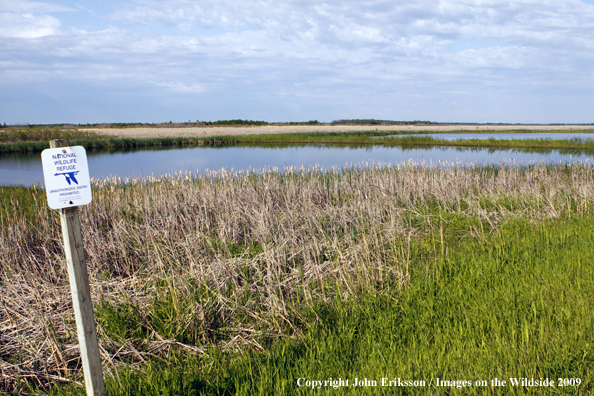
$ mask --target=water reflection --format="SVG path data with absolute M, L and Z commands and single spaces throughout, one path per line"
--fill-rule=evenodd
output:
M 230 170 L 254 169 L 275 167 L 282 169 L 287 166 L 302 167 L 312 167 L 319 164 L 322 168 L 342 167 L 348 164 L 361 164 L 366 163 L 393 164 L 410 160 L 431 163 L 445 162 L 484 163 L 488 164 L 504 162 L 514 164 L 573 162 L 583 160 L 590 160 L 594 153 L 585 151 L 564 150 L 445 147 L 422 146 L 418 147 L 356 146 L 303 145 L 299 146 L 259 146 L 150 148 L 138 150 L 115 150 L 87 151 L 90 172 L 92 177 L 99 179 L 111 176 L 130 178 L 170 173 L 190 171 L 194 173 L 225 168 Z M 22 184 L 28 186 L 35 184 L 43 185 L 43 177 L 39 152 L 34 154 L 10 154 L 0 156 L 0 185 Z

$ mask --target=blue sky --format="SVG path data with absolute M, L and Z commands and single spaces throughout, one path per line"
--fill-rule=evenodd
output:
M 345 118 L 366 118 L 455 122 L 566 123 L 593 123 L 594 115 L 594 0 L 425 0 L 409 1 L 293 0 L 191 1 L 187 0 L 87 1 L 50 1 L 0 0 L 0 123 L 38 123 L 153 122 L 233 119 L 237 118 L 273 121 L 329 121 Z

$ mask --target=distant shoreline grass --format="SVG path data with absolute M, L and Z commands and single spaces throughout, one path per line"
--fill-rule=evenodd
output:
M 88 149 L 100 150 L 105 149 L 127 149 L 157 147 L 193 146 L 204 145 L 208 146 L 251 145 L 285 145 L 308 144 L 346 145 L 403 147 L 425 146 L 434 147 L 467 147 L 536 149 L 594 150 L 594 132 L 591 139 L 516 139 L 512 140 L 502 139 L 460 139 L 453 141 L 448 141 L 428 136 L 408 136 L 413 135 L 422 135 L 445 132 L 428 131 L 399 133 L 394 131 L 336 132 L 320 132 L 273 134 L 196 137 L 131 138 L 117 138 L 98 135 L 88 132 L 90 136 L 73 134 L 70 130 L 62 134 L 56 129 L 54 134 L 46 134 L 52 139 L 65 138 L 70 139 L 70 145 L 80 145 Z M 24 141 L 0 143 L 0 153 L 39 152 L 49 147 L 48 140 Z M 456 133 L 462 134 L 477 133 L 488 134 L 492 131 L 452 131 L 447 134 Z M 511 130 L 509 131 L 497 131 L 497 133 L 537 133 L 541 131 Z M 552 133 L 571 133 L 571 131 L 546 131 Z M 581 132 L 590 132 L 594 131 L 586 130 Z M 393 135 L 402 135 L 397 138 Z
M 229 137 L 238 144 L 338 144 L 367 146 L 371 145 L 397 147 L 425 146 L 434 147 L 467 147 L 535 149 L 557 149 L 594 150 L 594 133 L 591 140 L 578 138 L 572 139 L 515 139 L 511 140 L 503 139 L 462 139 L 450 141 L 427 136 L 409 136 L 414 133 L 405 133 L 398 134 L 391 131 L 370 131 L 368 132 L 336 132 L 312 133 L 275 134 L 240 136 Z M 494 133 L 489 131 L 476 132 L 472 131 L 453 131 L 446 134 L 458 133 L 462 135 L 468 133 Z M 415 135 L 424 135 L 438 133 L 443 133 L 432 131 L 414 132 Z M 537 133 L 543 131 L 507 131 L 504 133 Z M 567 132 L 554 132 L 558 134 Z
M 113 138 L 113 137 L 97 139 L 69 139 L 70 146 L 82 146 L 89 150 L 120 149 L 148 148 L 153 147 L 167 147 L 186 146 L 207 145 L 220 146 L 238 143 L 231 137 L 221 137 L 197 138 L 151 138 L 145 139 L 123 138 Z M 0 144 L 0 154 L 9 153 L 29 153 L 40 152 L 50 147 L 48 141 L 40 142 L 19 142 Z
M 83 131 L 75 129 L 48 128 L 38 127 L 30 127 L 25 129 L 13 128 L 0 129 L 0 144 L 6 144 L 29 143 L 46 142 L 53 139 L 103 139 L 108 137 L 108 135 L 103 134 L 92 131 Z

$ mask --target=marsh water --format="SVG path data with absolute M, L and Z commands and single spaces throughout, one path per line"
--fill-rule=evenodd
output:
M 537 150 L 504 150 L 489 148 L 431 147 L 403 147 L 369 146 L 360 147 L 346 146 L 304 145 L 306 146 L 266 147 L 232 146 L 228 147 L 182 147 L 122 151 L 100 151 L 88 150 L 87 154 L 90 174 L 95 179 L 117 176 L 123 179 L 190 171 L 194 174 L 224 168 L 229 171 L 276 168 L 282 171 L 286 167 L 311 167 L 318 166 L 323 169 L 353 165 L 378 164 L 394 164 L 410 161 L 436 164 L 447 162 L 456 162 L 462 164 L 492 164 L 505 163 L 513 165 L 527 165 L 533 163 L 551 163 L 585 161 L 593 161 L 594 153 L 581 151 Z M 19 185 L 30 186 L 35 184 L 44 185 L 40 153 L 33 154 L 13 154 L 0 156 L 0 185 Z

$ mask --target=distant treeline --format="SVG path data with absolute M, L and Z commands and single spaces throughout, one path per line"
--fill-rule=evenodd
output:
M 131 123 L 98 123 L 76 124 L 38 124 L 12 125 L 0 124 L 0 128 L 24 130 L 35 128 L 52 128 L 67 129 L 88 128 L 118 128 L 141 127 L 175 127 L 198 126 L 254 126 L 277 125 L 320 125 L 324 124 L 317 120 L 313 120 L 301 122 L 272 122 L 253 120 L 231 119 L 233 120 L 204 121 L 196 120 L 197 121 L 175 122 L 171 121 L 167 122 L 157 123 L 129 122 Z
M 197 124 L 207 126 L 253 126 L 276 125 L 317 125 L 321 124 L 319 121 L 315 120 L 304 122 L 276 122 L 272 123 L 265 121 L 244 120 L 238 119 L 232 120 L 206 121 L 198 121 Z
M 10 126 L 0 124 L 0 128 L 15 129 L 26 129 L 43 127 L 48 128 L 75 129 L 83 127 L 90 128 L 119 128 L 142 127 L 176 127 L 199 126 L 260 126 L 275 125 L 279 126 L 288 125 L 385 125 L 403 125 L 426 124 L 440 124 L 436 122 L 414 120 L 416 121 L 399 121 L 387 120 L 365 119 L 346 119 L 336 120 L 329 123 L 324 123 L 317 120 L 313 120 L 300 122 L 271 122 L 260 120 L 252 120 L 233 119 L 229 120 L 207 121 L 196 120 L 196 121 L 177 122 L 147 123 L 140 122 L 120 123 L 98 123 L 76 124 L 46 124 L 8 125 Z
M 382 120 L 374 119 L 345 119 L 335 120 L 329 123 L 323 122 L 316 120 L 293 122 L 273 122 L 254 120 L 230 119 L 232 120 L 205 121 L 195 120 L 197 121 L 174 122 L 173 121 L 153 123 L 143 122 L 128 122 L 73 124 L 69 123 L 53 124 L 23 124 L 19 125 L 15 124 L 9 125 L 5 123 L 0 123 L 0 130 L 24 130 L 40 128 L 59 129 L 66 129 L 71 130 L 85 128 L 90 128 L 105 129 L 110 128 L 157 127 L 180 128 L 191 126 L 279 126 L 314 125 L 421 125 L 529 125 L 518 123 L 513 124 L 507 123 L 483 123 L 461 122 L 438 122 L 417 120 L 411 121 Z M 594 123 L 582 123 L 580 124 L 541 124 L 544 125 L 594 125 Z
M 320 125 L 323 124 L 316 120 L 312 120 L 304 122 L 275 122 L 259 121 L 247 120 L 235 119 L 233 120 L 205 121 L 198 121 L 197 124 L 207 126 L 253 126 L 276 125 Z M 190 124 L 189 122 L 184 124 Z
M 399 121 L 387 120 L 365 119 L 342 119 L 340 120 L 332 121 L 330 125 L 405 125 L 428 124 L 439 124 L 436 122 L 415 120 L 416 121 Z

